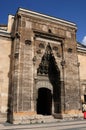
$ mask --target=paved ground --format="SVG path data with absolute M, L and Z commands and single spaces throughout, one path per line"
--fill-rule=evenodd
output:
M 0 130 L 86 130 L 86 120 L 77 120 L 73 121 L 63 121 L 51 123 L 47 123 L 46 125 L 46 123 L 40 124 L 33 124 L 27 125 L 29 124 L 25 125 L 14 125 L 6 123 L 1 123 L 0 126 Z

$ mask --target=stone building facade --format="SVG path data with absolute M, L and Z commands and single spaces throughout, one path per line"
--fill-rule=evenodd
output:
M 1 117 L 8 121 L 12 123 L 29 123 L 31 118 L 43 118 L 46 116 L 52 116 L 56 118 L 67 118 L 82 117 L 82 102 L 86 101 L 86 75 L 85 71 L 86 47 L 76 42 L 76 34 L 77 28 L 76 24 L 71 22 L 49 16 L 35 12 L 20 8 L 19 8 L 17 12 L 14 16 L 9 15 L 8 24 L 7 26 L 3 25 L 0 25 L 0 66 L 0 113 Z

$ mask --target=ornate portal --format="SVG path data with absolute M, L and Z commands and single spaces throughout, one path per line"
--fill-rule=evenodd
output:
M 0 111 L 2 115 L 5 114 L 7 121 L 16 124 L 30 123 L 39 121 L 43 122 L 44 119 L 48 117 L 64 119 L 65 118 L 69 119 L 70 118 L 74 119 L 74 117 L 82 117 L 82 109 L 81 105 L 86 99 L 86 91 L 85 93 L 86 85 L 86 80 L 84 79 L 85 75 L 84 66 L 86 60 L 83 60 L 83 56 L 85 59 L 86 52 L 85 48 L 79 45 L 76 41 L 76 31 L 77 29 L 76 24 L 63 20 L 31 11 L 19 8 L 15 16 L 10 16 L 8 30 L 0 31 L 0 59 L 1 63 L 0 72 L 0 101 L 4 100 L 0 104 Z M 77 45 L 78 44 L 78 48 Z

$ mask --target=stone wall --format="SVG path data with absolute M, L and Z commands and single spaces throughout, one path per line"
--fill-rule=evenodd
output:
M 80 86 L 80 79 L 84 80 L 83 78 L 85 75 L 84 71 L 81 71 L 84 65 L 85 67 L 85 62 L 83 63 L 82 59 L 83 55 L 77 55 L 76 31 L 76 25 L 73 23 L 51 17 L 26 10 L 22 9 L 19 9 L 14 18 L 13 16 L 9 16 L 8 30 L 7 33 L 11 32 L 11 36 L 5 38 L 1 37 L 0 40 L 0 59 L 1 63 L 0 68 L 0 97 L 1 101 L 0 106 L 0 112 L 6 112 L 8 108 L 8 121 L 13 122 L 20 123 L 25 116 L 24 124 L 28 114 L 28 120 L 32 116 L 34 117 L 38 115 L 37 111 L 37 107 L 38 93 L 40 88 L 46 88 L 48 94 L 51 94 L 52 100 L 50 105 L 52 110 L 51 109 L 50 114 L 56 117 L 60 116 L 61 117 L 70 117 L 70 115 L 75 115 L 81 113 Z M 81 63 L 80 72 L 79 69 L 78 58 Z M 16 121 L 18 116 L 18 122 Z M 4 99 L 2 103 L 2 98 Z M 79 76 L 80 73 L 80 77 Z
M 86 95 L 86 77 L 85 79 L 86 75 L 86 70 L 85 72 L 86 68 L 86 53 L 84 52 L 85 53 L 81 52 L 78 52 L 78 58 L 80 66 L 79 67 L 80 80 L 81 94 L 81 101 L 82 103 L 85 102 L 84 95 Z
M 8 98 L 9 84 L 9 80 L 10 68 L 10 64 L 11 50 L 11 42 L 10 38 L 5 38 L 0 36 L 0 112 L 3 113 L 7 113 L 8 107 Z
M 47 87 L 50 87 L 52 85 L 52 89 L 54 101 L 54 113 L 58 114 L 58 112 L 66 114 L 70 113 L 74 114 L 79 112 L 81 108 L 80 103 L 80 95 L 79 76 L 78 59 L 77 55 L 76 40 L 76 27 L 68 23 L 56 22 L 54 20 L 46 18 L 43 18 L 43 16 L 37 16 L 20 10 L 16 15 L 14 25 L 15 30 L 13 34 L 14 36 L 13 45 L 14 43 L 13 52 L 13 59 L 14 57 L 13 65 L 14 67 L 12 76 L 13 78 L 13 112 L 19 113 L 24 112 L 32 112 L 37 113 L 37 102 L 38 88 L 37 84 L 40 80 L 41 82 L 40 86 L 41 85 L 45 84 L 42 77 L 44 75 L 45 77 L 48 76 L 48 80 L 47 83 L 49 82 L 52 84 Z M 42 67 L 46 67 L 45 62 L 53 67 L 54 66 L 58 67 L 58 72 L 55 68 L 50 68 L 56 70 L 56 72 L 52 72 L 51 70 L 47 72 L 47 68 L 46 70 L 41 70 L 40 66 Z M 48 56 L 48 54 L 51 55 L 52 59 L 54 62 L 49 63 L 50 61 L 45 60 L 44 62 L 42 58 Z M 47 48 L 51 48 L 48 51 Z M 46 86 L 42 86 L 40 87 L 44 87 Z
M 66 112 L 70 111 L 69 112 L 69 113 L 74 112 L 74 113 L 79 111 L 81 109 L 80 102 L 80 90 L 79 75 L 78 60 L 77 54 L 76 41 L 75 37 L 74 32 L 70 32 L 73 34 L 71 34 L 72 36 L 66 39 L 65 45 L 65 49 L 64 53 L 65 59 L 66 64 L 65 65 L 64 76 L 65 74 L 64 78 L 65 76 L 65 102 Z

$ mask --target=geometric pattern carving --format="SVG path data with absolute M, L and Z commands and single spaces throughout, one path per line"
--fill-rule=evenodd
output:
M 48 44 L 46 48 L 45 54 L 43 55 L 40 65 L 39 63 L 39 68 L 37 69 L 37 73 L 40 74 L 48 74 L 48 67 L 50 55 L 52 50 L 51 49 L 50 45 Z
M 67 52 L 68 51 L 70 53 L 72 53 L 72 48 L 68 48 Z
M 27 45 L 31 45 L 31 40 L 25 40 L 25 44 Z
M 42 43 L 40 43 L 39 46 L 40 48 L 44 48 L 44 44 Z
M 37 70 L 37 74 L 47 75 L 48 73 L 49 63 L 51 59 L 52 56 L 53 58 L 52 50 L 50 45 L 49 42 L 46 48 L 45 52 L 43 56 L 40 64 L 39 65 L 38 69 Z M 55 58 L 54 57 L 54 59 L 55 59 Z

